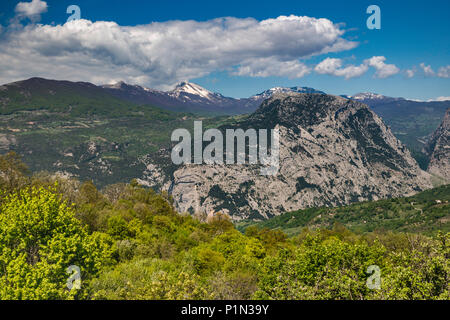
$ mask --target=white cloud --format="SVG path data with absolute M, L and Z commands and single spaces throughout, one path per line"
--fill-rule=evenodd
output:
M 414 76 L 417 71 L 414 66 L 412 69 L 409 69 L 405 70 L 405 73 L 406 77 L 410 78 L 414 77 Z
M 30 2 L 20 2 L 16 5 L 15 10 L 16 14 L 20 17 L 27 17 L 33 20 L 33 21 L 37 21 L 40 20 L 40 15 L 45 12 L 47 11 L 47 4 L 45 1 L 37 0 L 33 0 Z
M 18 30 L 9 30 L 0 45 L 0 82 L 7 82 L 34 76 L 61 79 L 90 81 L 96 83 L 109 83 L 113 80 L 121 80 L 164 89 L 182 80 L 200 77 L 215 71 L 232 70 L 242 75 L 259 76 L 276 76 L 301 77 L 310 70 L 298 60 L 314 55 L 353 49 L 358 43 L 343 39 L 344 31 L 336 24 L 327 19 L 318 19 L 310 17 L 300 17 L 291 15 L 260 21 L 250 18 L 243 19 L 229 17 L 200 22 L 196 21 L 169 21 L 137 26 L 120 26 L 114 22 L 75 20 L 62 25 L 29 25 Z
M 387 64 L 383 62 L 387 59 L 383 56 L 374 56 L 369 59 L 364 60 L 362 64 L 356 66 L 354 65 L 349 65 L 345 67 L 341 67 L 343 63 L 341 59 L 333 58 L 326 58 L 315 67 L 315 71 L 320 74 L 327 74 L 337 76 L 342 76 L 346 79 L 357 77 L 362 75 L 368 71 L 369 67 L 374 67 L 376 71 L 374 76 L 378 78 L 386 78 L 396 74 L 401 70 L 393 64 Z
M 437 73 L 432 69 L 431 65 L 425 65 L 425 63 L 420 63 L 420 66 L 425 76 L 430 77 L 434 77 L 434 76 L 442 78 L 450 78 L 450 65 L 445 66 L 441 66 L 438 70 Z
M 342 65 L 342 61 L 341 59 L 331 58 L 326 58 L 315 67 L 315 71 L 318 73 L 322 74 L 326 74 L 335 75 L 336 69 L 340 68 Z
M 420 63 L 420 67 L 421 67 L 423 71 L 426 76 L 434 76 L 435 74 L 435 73 L 429 64 L 428 66 L 423 63 Z
M 427 101 L 450 101 L 450 96 L 442 96 L 438 97 L 435 99 L 431 99 Z
M 253 60 L 243 62 L 238 68 L 236 72 L 232 72 L 233 75 L 243 76 L 258 77 L 283 76 L 291 79 L 296 78 L 300 78 L 311 72 L 310 71 L 310 68 L 301 62 L 295 60 L 293 61 L 279 61 L 275 59 L 271 58 L 263 58 L 259 59 Z
M 450 65 L 445 66 L 441 67 L 440 67 L 438 71 L 437 76 L 443 78 L 449 78 L 450 76 Z
M 383 56 L 373 56 L 373 57 L 364 61 L 367 65 L 376 68 L 375 77 L 380 78 L 386 78 L 396 74 L 401 70 L 393 64 L 386 64 L 383 62 L 387 59 Z
M 342 60 L 334 58 L 326 58 L 315 67 L 315 71 L 320 74 L 327 74 L 337 76 L 342 76 L 346 78 L 344 79 L 349 79 L 355 77 L 361 76 L 368 70 L 368 66 L 364 64 L 358 66 L 352 65 L 346 66 L 345 68 L 341 68 L 342 66 Z

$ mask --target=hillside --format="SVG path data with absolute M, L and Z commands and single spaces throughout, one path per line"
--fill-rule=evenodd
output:
M 387 299 L 449 299 L 448 276 L 450 272 L 448 254 L 449 233 L 430 236 L 385 232 L 356 234 L 338 225 L 331 230 L 306 230 L 297 236 L 289 238 L 279 230 L 248 228 L 244 234 L 236 230 L 226 215 L 218 214 L 201 221 L 199 216 L 183 215 L 175 211 L 166 193 L 158 194 L 135 183 L 111 185 L 99 192 L 91 182 L 82 183 L 71 179 L 41 175 L 31 177 L 24 175 L 24 167 L 14 154 L 0 157 L 0 188 L 0 251 L 4 268 L 0 268 L 0 300 L 51 300 L 185 300 L 314 299 L 358 300 Z M 366 270 L 375 264 L 382 272 L 382 285 L 377 291 L 366 285 L 370 275 Z M 68 290 L 68 273 L 73 267 L 82 273 L 82 285 L 76 290 Z
M 425 146 L 425 150 L 429 153 L 430 157 L 430 162 L 428 168 L 429 172 L 445 179 L 450 182 L 450 107 L 447 111 L 441 124 L 433 134 L 427 145 Z
M 401 98 L 394 98 L 372 93 L 356 94 L 351 98 L 366 104 L 389 126 L 396 137 L 407 146 L 413 156 L 419 164 L 422 169 L 426 170 L 430 159 L 429 155 L 422 151 L 431 136 L 441 122 L 445 114 L 446 109 L 450 107 L 450 101 L 414 101 Z
M 224 108 L 229 99 L 191 83 L 182 83 L 173 90 L 165 92 L 122 83 L 101 87 L 89 83 L 48 80 L 39 77 L 0 86 L 0 152 L 12 150 L 20 154 L 33 171 L 44 170 L 93 181 L 99 186 L 117 182 L 126 182 L 135 177 L 144 185 L 156 188 L 173 189 L 176 196 L 183 192 L 186 203 L 179 206 L 180 210 L 193 211 L 201 203 L 210 201 L 214 208 L 231 210 L 249 201 L 239 194 L 244 189 L 248 191 L 257 187 L 249 185 L 247 190 L 246 181 L 254 182 L 253 173 L 247 172 L 248 177 L 239 182 L 236 190 L 227 190 L 219 184 L 201 191 L 179 189 L 183 182 L 172 175 L 178 168 L 172 165 L 170 158 L 170 134 L 176 128 L 192 128 L 194 120 L 203 120 L 205 128 L 273 128 L 278 125 L 285 129 L 283 165 L 301 160 L 300 166 L 304 171 L 302 176 L 294 175 L 297 180 L 288 182 L 293 175 L 287 172 L 277 183 L 296 193 L 290 195 L 290 199 L 280 200 L 261 211 L 276 212 L 297 209 L 301 206 L 335 205 L 379 197 L 398 195 L 399 185 L 370 188 L 377 182 L 370 177 L 373 173 L 363 173 L 360 186 L 351 186 L 346 196 L 340 191 L 334 175 L 344 177 L 355 166 L 360 169 L 374 163 L 381 163 L 388 168 L 410 166 L 401 174 L 410 179 L 419 173 L 408 154 L 374 113 L 356 102 L 342 98 L 337 105 L 345 111 L 336 116 L 325 109 L 321 111 L 323 119 L 314 124 L 314 108 L 321 103 L 330 104 L 324 93 L 308 87 L 272 88 L 250 98 L 237 100 L 251 103 L 245 107 L 247 111 L 275 95 L 292 95 L 304 93 L 318 97 L 297 115 L 290 106 L 278 113 L 276 108 L 264 108 L 248 115 L 212 117 L 213 111 L 207 117 L 198 113 L 201 108 Z M 165 110 L 145 103 L 162 101 L 149 99 L 150 96 L 163 98 L 173 102 L 174 106 L 166 105 Z M 408 193 L 428 186 L 427 178 L 420 182 L 408 183 Z M 341 150 L 330 151 L 323 147 L 331 143 L 342 144 Z M 324 183 L 324 195 L 320 193 L 318 188 L 307 188 Z M 260 215 L 257 211 L 244 209 L 250 214 Z M 196 113 L 172 112 L 180 110 L 189 110 Z M 372 169 L 377 177 L 381 171 L 377 169 Z M 359 160 L 353 159 L 355 150 L 358 154 Z M 341 118 L 345 113 L 351 118 Z M 302 189 L 307 194 L 298 195 Z M 346 112 L 346 104 L 352 105 Z M 372 127 L 363 128 L 370 122 Z M 297 142 L 298 135 L 304 136 Z M 384 139 L 389 139 L 386 147 Z
M 56 112 L 63 113 L 73 116 L 105 115 L 112 116 L 123 116 L 130 113 L 139 111 L 137 105 L 117 98 L 107 92 L 101 88 L 90 83 L 50 80 L 39 78 L 29 78 L 31 79 L 11 83 L 0 86 L 0 114 L 5 115 L 20 111 L 46 110 L 50 112 Z
M 158 186 L 160 173 L 153 171 L 152 163 L 159 163 L 158 170 L 167 170 L 166 174 L 170 174 L 171 161 L 159 153 L 170 149 L 170 135 L 173 130 L 180 127 L 190 127 L 195 117 L 190 114 L 170 112 L 153 106 L 132 104 L 108 94 L 104 89 L 91 84 L 48 80 L 36 78 L 1 86 L 0 89 L 0 152 L 14 151 L 20 154 L 33 172 L 42 171 L 56 172 L 62 175 L 75 177 L 84 180 L 93 180 L 97 187 L 112 183 L 129 181 L 133 178 L 143 178 L 147 174 L 151 176 L 154 184 Z
M 221 127 L 222 132 L 227 129 L 274 128 L 279 129 L 279 167 L 276 175 L 261 175 L 261 165 L 183 165 L 173 173 L 172 192 L 178 210 L 182 212 L 202 212 L 220 211 L 230 214 L 234 220 L 249 218 L 259 219 L 266 218 L 286 212 L 309 207 L 345 205 L 354 202 L 409 195 L 431 187 L 430 175 L 420 169 L 404 145 L 396 138 L 379 117 L 365 105 L 355 101 L 335 96 L 320 94 L 280 93 L 265 101 L 255 113 L 243 118 L 231 125 Z
M 291 236 L 298 234 L 305 228 L 332 228 L 335 223 L 339 223 L 351 230 L 356 232 L 389 231 L 434 234 L 439 230 L 446 232 L 450 232 L 450 185 L 446 185 L 427 190 L 410 197 L 390 199 L 358 203 L 347 206 L 328 208 L 313 208 L 289 212 L 265 221 L 258 222 L 248 221 L 237 222 L 236 227 L 243 232 L 247 227 L 254 225 L 260 228 L 279 229 Z

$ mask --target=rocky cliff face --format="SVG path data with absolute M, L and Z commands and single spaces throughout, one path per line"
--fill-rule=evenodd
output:
M 185 212 L 201 212 L 222 211 L 227 213 L 237 220 L 247 218 L 267 218 L 288 211 L 309 207 L 342 205 L 352 202 L 407 195 L 431 187 L 430 175 L 420 169 L 407 150 L 383 123 L 380 118 L 365 105 L 359 102 L 335 96 L 318 94 L 280 93 L 265 101 L 256 112 L 237 124 L 241 128 L 278 128 L 280 133 L 280 157 L 278 174 L 273 176 L 260 176 L 260 165 L 184 165 L 175 171 L 170 190 L 180 211 Z
M 427 152 L 430 154 L 430 160 L 429 165 L 427 171 L 431 173 L 442 177 L 448 181 L 446 182 L 450 182 L 450 135 L 449 137 L 450 129 L 450 107 L 447 111 L 441 124 L 436 131 L 435 131 L 426 147 Z

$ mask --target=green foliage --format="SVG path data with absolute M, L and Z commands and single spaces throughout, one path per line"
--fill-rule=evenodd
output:
M 160 260 L 154 259 L 141 259 L 118 265 L 114 270 L 106 272 L 93 282 L 92 286 L 93 294 L 92 298 L 97 299 L 120 300 L 124 299 L 143 300 L 158 300 L 167 299 L 171 300 L 190 299 L 205 299 L 209 298 L 207 291 L 199 276 L 183 269 L 176 269 L 170 264 Z
M 383 255 L 385 251 L 382 246 L 369 246 L 365 241 L 358 241 L 353 244 L 335 237 L 328 237 L 324 239 L 318 235 L 312 236 L 308 235 L 294 251 L 280 251 L 276 257 L 271 257 L 264 262 L 263 269 L 263 275 L 260 281 L 259 289 L 255 294 L 255 298 L 270 299 L 363 299 L 371 296 L 366 284 L 367 275 L 364 273 L 369 265 L 383 265 Z
M 0 189 L 8 193 L 13 192 L 27 184 L 28 180 L 27 176 L 28 170 L 27 166 L 22 162 L 20 158 L 15 152 L 11 151 L 4 155 L 0 155 Z
M 444 185 L 433 189 L 427 190 L 410 197 L 390 199 L 357 203 L 347 206 L 331 208 L 310 208 L 286 213 L 261 222 L 245 221 L 237 223 L 237 228 L 242 231 L 254 224 L 260 228 L 279 229 L 292 236 L 300 233 L 304 227 L 313 228 L 331 228 L 337 221 L 351 230 L 357 232 L 390 231 L 405 232 L 418 232 L 430 235 L 436 235 L 439 230 L 450 233 L 450 185 Z
M 318 231 L 301 235 L 299 245 L 293 250 L 282 250 L 276 256 L 268 257 L 264 262 L 258 288 L 253 298 L 262 299 L 449 299 L 448 279 L 450 270 L 448 242 L 450 235 L 441 235 L 439 240 L 424 239 L 415 244 L 415 248 L 390 251 L 377 240 L 373 241 L 368 241 L 362 237 L 346 232 L 340 234 Z M 377 265 L 381 270 L 381 286 L 380 290 L 367 288 L 366 282 L 369 276 L 366 272 L 369 265 Z
M 238 232 L 228 216 L 219 212 L 201 221 L 200 215 L 181 215 L 174 210 L 171 197 L 140 186 L 136 183 L 112 185 L 100 192 L 92 182 L 80 182 L 43 173 L 27 178 L 23 172 L 24 181 L 11 188 L 3 186 L 0 207 L 0 299 L 315 299 L 449 299 L 449 233 L 435 232 L 433 236 L 360 228 L 360 220 L 364 218 L 369 226 L 376 223 L 385 227 L 394 220 L 396 230 L 402 230 L 418 214 L 416 209 L 421 208 L 430 223 L 448 216 L 446 200 L 450 198 L 447 185 L 421 193 L 413 197 L 362 203 L 340 208 L 314 208 L 288 214 L 257 224 L 244 221 L 245 233 Z M 82 289 L 69 291 L 66 286 L 69 276 L 65 271 L 71 264 L 81 268 Z M 370 265 L 377 265 L 381 271 L 381 289 L 368 289 L 366 282 L 369 276 L 366 272 Z M 295 230 L 296 236 L 289 238 L 279 227 Z M 22 168 L 19 161 L 9 161 L 9 168 Z M 5 179 L 21 170 L 6 171 Z
M 0 214 L 0 299 L 68 299 L 86 296 L 85 283 L 80 290 L 68 290 L 66 286 L 67 275 L 65 270 L 71 265 L 76 265 L 81 269 L 82 280 L 88 282 L 101 268 L 108 260 L 109 249 L 108 240 L 104 235 L 98 234 L 89 235 L 78 220 L 74 216 L 74 210 L 59 198 L 55 189 L 34 188 L 22 190 L 7 197 Z
M 450 254 L 450 235 L 440 233 L 437 239 L 433 241 L 427 239 L 415 242 L 413 248 L 409 251 L 394 252 L 389 256 L 389 260 L 382 277 L 382 288 L 373 296 L 378 299 L 405 299 L 409 300 L 426 299 L 435 299 L 450 300 L 449 287 L 450 266 L 449 262 Z

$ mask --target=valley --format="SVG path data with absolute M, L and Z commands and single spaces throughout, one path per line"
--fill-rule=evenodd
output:
M 440 231 L 445 233 L 450 231 L 450 185 L 445 185 L 440 187 L 424 191 L 413 196 L 404 198 L 398 198 L 358 203 L 347 206 L 313 208 L 289 212 L 277 217 L 258 222 L 248 220 L 235 222 L 237 229 L 243 232 L 248 228 L 252 226 L 262 229 L 281 230 L 289 236 L 296 236 L 306 229 L 331 229 L 336 225 L 340 225 L 354 232 L 360 233 L 381 232 L 394 232 L 417 233 L 435 235 Z
M 121 83 L 117 85 L 100 87 L 90 84 L 33 78 L 0 87 L 0 152 L 14 151 L 20 154 L 32 172 L 44 171 L 85 181 L 90 179 L 100 188 L 111 184 L 128 182 L 134 179 L 144 186 L 159 190 L 169 190 L 179 211 L 194 213 L 199 210 L 206 214 L 212 211 L 222 211 L 231 215 L 234 220 L 266 218 L 286 212 L 313 207 L 345 205 L 355 202 L 402 196 L 410 194 L 445 183 L 446 179 L 436 170 L 430 174 L 421 171 L 412 157 L 419 148 L 418 136 L 422 134 L 425 143 L 447 102 L 417 104 L 406 113 L 406 100 L 375 95 L 360 94 L 351 99 L 331 96 L 311 88 L 302 87 L 286 88 L 272 88 L 246 101 L 265 101 L 259 109 L 255 103 L 248 109 L 228 109 L 233 115 L 218 115 L 214 108 L 205 113 L 206 100 L 219 105 L 224 99 L 194 84 L 184 83 L 167 93 Z M 204 129 L 217 128 L 223 132 L 229 128 L 281 128 L 281 158 L 280 177 L 260 177 L 258 166 L 242 166 L 174 165 L 170 157 L 174 143 L 169 140 L 174 129 L 185 128 L 193 132 L 194 121 L 202 121 Z M 166 105 L 161 107 L 142 103 L 151 102 L 156 92 L 160 96 L 178 99 L 172 110 Z M 365 107 L 357 101 L 369 104 L 375 113 Z M 409 151 L 400 144 L 409 140 Z M 298 102 L 282 102 L 301 98 Z M 254 113 L 243 113 L 258 108 Z M 430 157 L 420 151 L 421 157 Z M 374 113 L 385 115 L 381 119 Z M 181 104 L 185 111 L 179 112 Z M 403 114 L 408 121 L 401 120 Z

